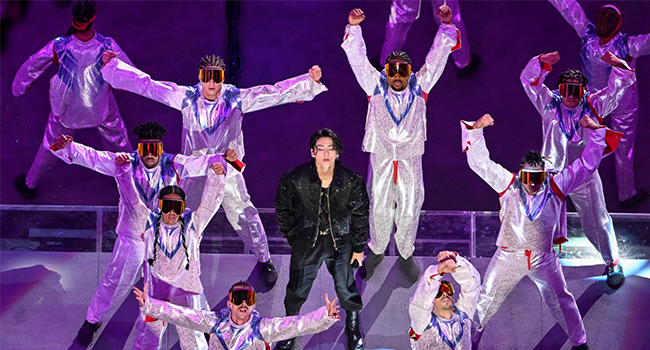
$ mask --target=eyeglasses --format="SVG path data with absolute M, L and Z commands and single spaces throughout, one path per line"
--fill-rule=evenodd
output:
M 218 84 L 224 81 L 225 71 L 226 70 L 221 69 L 207 68 L 203 68 L 199 70 L 199 78 L 201 82 L 207 83 L 211 80 Z
M 403 62 L 390 62 L 385 65 L 386 74 L 390 77 L 394 77 L 397 74 L 404 78 L 406 77 L 410 77 L 411 73 L 411 65 L 407 63 Z
M 535 184 L 539 184 L 543 183 L 546 178 L 546 171 L 539 169 L 523 169 L 519 171 L 519 178 L 523 184 L 527 184 L 531 183 Z
M 180 200 L 168 199 L 160 199 L 160 208 L 162 212 L 166 214 L 172 211 L 172 210 L 177 214 L 181 215 L 180 214 L 184 213 L 185 209 L 185 201 Z
M 163 150 L 163 144 L 160 142 L 142 142 L 138 143 L 138 154 L 142 157 L 144 157 L 150 154 L 155 157 L 157 157 L 161 155 Z
M 252 290 L 243 289 L 241 290 L 235 290 L 229 293 L 229 301 L 237 306 L 242 304 L 245 300 L 248 306 L 256 304 L 256 292 Z
M 448 281 L 441 281 L 439 290 L 435 298 L 437 299 L 441 297 L 443 294 L 443 292 L 447 293 L 449 296 L 453 296 L 454 292 L 454 289 L 452 284 Z
M 574 96 L 575 97 L 579 99 L 580 99 L 584 96 L 585 92 L 585 88 L 583 85 L 574 83 L 562 83 L 560 84 L 559 85 L 559 92 L 562 97 Z

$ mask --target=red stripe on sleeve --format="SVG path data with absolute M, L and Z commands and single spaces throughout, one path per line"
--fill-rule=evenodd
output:
M 558 186 L 555 182 L 554 179 L 554 175 L 550 180 L 551 190 L 563 201 L 565 200 L 566 196 L 566 195 L 562 193 Z
M 513 176 L 511 181 L 504 191 L 500 192 L 499 195 L 501 197 L 506 193 L 509 188 L 514 182 L 516 178 L 515 174 L 514 173 L 512 174 Z

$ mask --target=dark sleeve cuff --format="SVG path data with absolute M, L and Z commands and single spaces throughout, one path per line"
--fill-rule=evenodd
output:
M 365 248 L 365 244 L 360 244 L 362 245 L 353 245 L 353 252 L 356 253 L 361 253 L 363 252 Z

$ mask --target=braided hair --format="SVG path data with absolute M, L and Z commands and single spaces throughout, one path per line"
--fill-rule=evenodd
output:
M 160 229 L 162 218 L 162 213 L 157 215 L 155 227 L 154 244 L 153 258 L 146 260 L 151 267 L 155 261 L 157 257 L 158 244 L 160 233 Z M 175 193 L 181 197 L 184 202 L 186 198 L 184 191 L 178 186 L 173 185 L 171 186 L 167 186 L 162 189 L 159 194 L 159 199 L 164 199 L 165 196 Z M 184 217 L 180 216 L 179 219 L 181 225 L 180 229 L 182 246 L 184 250 L 187 262 L 185 269 L 189 271 L 189 253 L 187 247 L 185 231 L 185 221 Z M 179 215 L 183 215 L 180 212 Z
M 411 66 L 412 62 L 409 56 L 406 52 L 399 50 L 391 52 L 386 59 L 386 60 L 385 64 L 389 63 L 392 60 L 399 60 L 404 61 L 409 64 L 410 64 Z
M 138 136 L 140 140 L 162 140 L 163 136 L 166 134 L 167 130 L 166 128 L 157 122 L 153 121 L 140 124 L 135 127 L 134 132 Z M 183 195 L 184 198 L 184 192 Z
M 520 167 L 523 169 L 526 165 L 534 166 L 532 167 L 539 166 L 544 166 L 544 158 L 540 153 L 540 152 L 536 150 L 532 150 L 527 152 L 525 156 L 521 159 L 520 163 Z
M 225 70 L 226 69 L 226 65 L 224 61 L 221 57 L 214 55 L 208 55 L 202 58 L 201 59 L 199 65 L 199 69 L 212 66 L 216 67 L 220 67 Z

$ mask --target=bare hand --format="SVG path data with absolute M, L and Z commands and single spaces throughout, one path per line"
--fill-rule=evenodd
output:
M 225 173 L 225 171 L 223 165 L 220 163 L 214 163 L 209 166 L 217 175 L 224 175 Z
M 338 319 L 339 317 L 338 312 L 339 314 L 339 305 L 336 304 L 338 298 L 334 298 L 330 303 L 327 292 L 326 294 L 325 292 L 326 307 L 329 316 Z
M 102 60 L 104 64 L 105 65 L 109 63 L 111 59 L 112 59 L 118 56 L 117 53 L 116 53 L 112 51 L 108 50 L 104 52 L 102 56 Z
M 439 262 L 443 262 L 448 260 L 452 260 L 455 261 L 456 259 L 456 255 L 454 252 L 448 251 L 440 251 L 438 255 L 438 260 Z
M 603 61 L 609 65 L 621 68 L 625 68 L 626 64 L 625 62 L 609 51 L 607 51 L 601 58 Z
M 494 125 L 494 121 L 490 114 L 484 114 L 483 116 L 476 121 L 472 127 L 474 129 L 479 129 L 485 127 Z
M 451 23 L 452 17 L 453 15 L 451 10 L 449 6 L 445 5 L 443 5 L 438 8 L 438 13 L 437 11 L 436 16 L 440 18 L 443 23 L 447 23 L 447 24 Z
M 234 149 L 228 148 L 224 154 L 224 159 L 229 162 L 233 162 L 238 159 L 236 158 L 238 157 L 236 152 Z
M 539 62 L 543 64 L 546 63 L 553 65 L 557 63 L 560 59 L 559 52 L 555 51 L 550 53 L 540 55 L 539 58 Z
M 365 18 L 364 12 L 359 8 L 354 8 L 350 13 L 348 19 L 349 24 L 353 26 L 357 25 L 362 22 Z
M 134 294 L 136 295 L 136 300 L 137 298 L 140 307 L 143 307 L 145 304 L 146 297 L 148 290 L 148 282 L 145 284 L 143 288 L 144 290 L 142 291 L 138 289 L 138 288 L 134 286 L 133 289 Z
M 351 265 L 354 264 L 355 259 L 357 261 L 359 266 L 363 266 L 362 262 L 364 258 L 364 252 L 356 253 L 353 252 L 352 255 L 350 262 Z
M 595 130 L 600 128 L 601 126 L 595 121 L 590 117 L 588 115 L 584 115 L 580 120 L 579 122 L 580 126 L 588 129 Z
M 309 71 L 310 78 L 317 82 L 319 82 L 322 77 L 322 73 L 321 68 L 317 65 L 315 65 L 311 67 Z
M 438 265 L 437 269 L 439 274 L 452 273 L 456 272 L 456 270 L 457 266 L 455 261 L 450 259 L 445 261 Z
M 115 162 L 118 166 L 122 166 L 126 164 L 131 162 L 129 155 L 125 154 L 120 154 L 115 158 Z
M 56 151 L 63 149 L 70 143 L 74 140 L 71 136 L 64 135 L 60 135 L 58 139 L 56 140 L 54 144 L 52 144 L 50 148 Z

